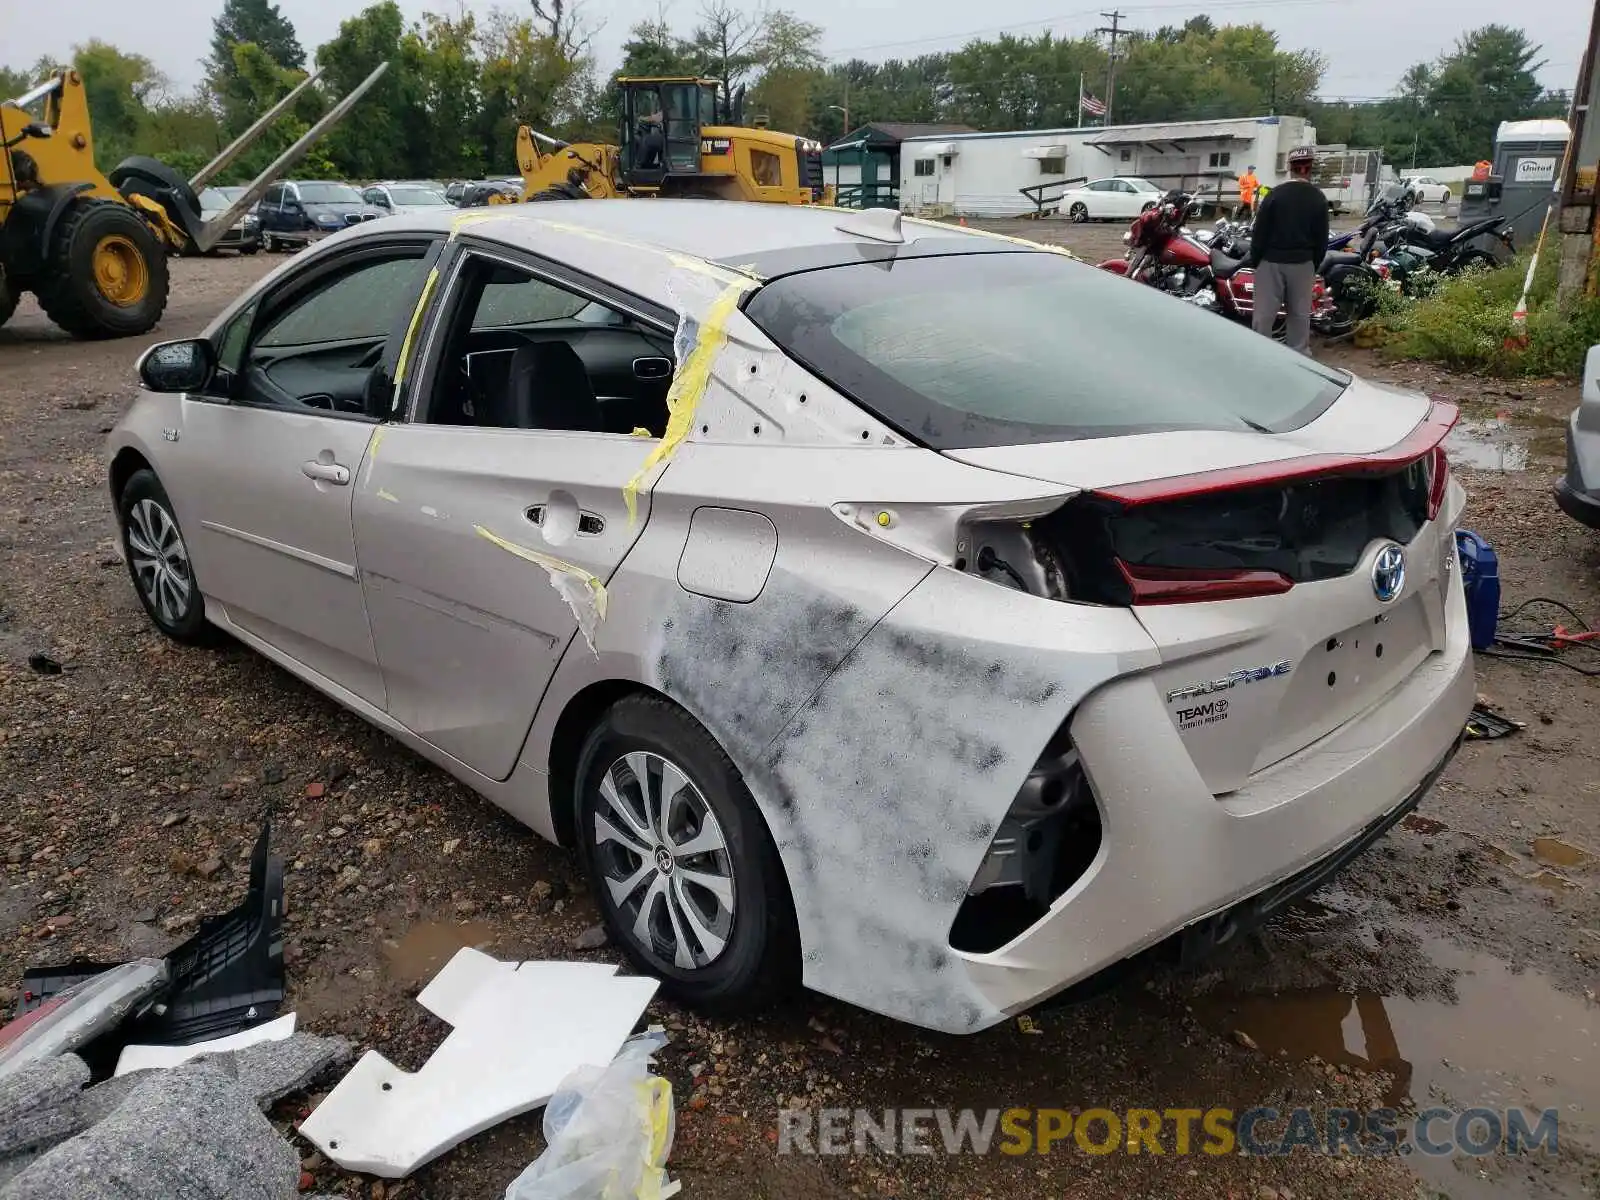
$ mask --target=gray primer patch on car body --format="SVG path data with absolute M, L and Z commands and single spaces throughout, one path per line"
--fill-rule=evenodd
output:
M 963 602 L 964 596 L 904 603 L 879 622 L 789 575 L 776 573 L 758 601 L 741 606 L 684 595 L 661 624 L 656 685 L 698 715 L 734 759 L 762 810 L 785 865 L 798 916 L 806 985 L 891 1016 L 949 1032 L 975 1032 L 1004 1016 L 975 990 L 948 942 L 948 932 L 996 829 L 1043 746 L 1069 713 L 1073 697 L 1020 646 L 950 635 L 926 619 L 932 605 Z

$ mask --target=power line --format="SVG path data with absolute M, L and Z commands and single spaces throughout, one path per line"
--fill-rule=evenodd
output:
M 866 45 L 830 49 L 828 53 L 834 58 L 880 50 L 983 37 L 1106 14 L 1089 9 L 1041 18 L 1036 20 Z M 1207 5 L 1207 11 L 1299 7 L 1313 4 L 1326 5 L 1330 3 L 1348 4 L 1351 0 L 1222 0 Z M 1194 12 L 1194 3 L 1190 0 L 1180 4 L 1132 4 L 1128 6 L 1131 13 Z

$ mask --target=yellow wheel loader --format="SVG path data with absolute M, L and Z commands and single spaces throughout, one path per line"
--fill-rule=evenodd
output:
M 833 203 L 833 189 L 824 185 L 821 145 L 813 140 L 742 124 L 743 88 L 734 97 L 722 97 L 718 80 L 694 77 L 618 78 L 623 101 L 621 144 L 569 144 L 521 126 L 517 143 L 518 166 L 524 182 L 523 201 L 663 196 L 739 200 L 796 205 Z
M 103 175 L 95 162 L 91 123 L 83 80 L 76 71 L 66 70 L 14 100 L 0 102 L 0 325 L 10 318 L 22 293 L 32 291 L 47 315 L 68 333 L 88 338 L 140 335 L 155 326 L 165 309 L 169 286 L 167 254 L 209 250 L 277 179 L 376 82 L 388 65 L 384 63 L 271 164 L 225 213 L 208 222 L 202 218 L 197 192 L 254 141 L 318 76 L 308 77 L 189 181 L 156 159 L 135 155 Z M 42 120 L 29 110 L 42 104 Z

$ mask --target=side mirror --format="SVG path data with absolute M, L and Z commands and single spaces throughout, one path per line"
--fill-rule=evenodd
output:
M 217 364 L 214 349 L 209 341 L 201 339 L 189 339 L 159 344 L 150 348 L 139 360 L 138 371 L 142 385 L 150 391 L 160 393 L 191 393 L 203 390 L 211 380 Z

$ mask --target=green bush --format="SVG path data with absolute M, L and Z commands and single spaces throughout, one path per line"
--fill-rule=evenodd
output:
M 1527 268 L 1526 258 L 1500 269 L 1473 272 L 1440 281 L 1398 301 L 1391 292 L 1362 330 L 1362 341 L 1380 346 L 1386 356 L 1436 362 L 1449 367 L 1503 377 L 1530 376 L 1570 376 L 1579 374 L 1589 346 L 1600 341 L 1600 299 L 1580 298 L 1565 315 L 1557 311 L 1555 301 L 1556 264 L 1553 246 L 1542 258 L 1529 299 L 1526 345 L 1511 341 L 1513 312 L 1522 294 Z

